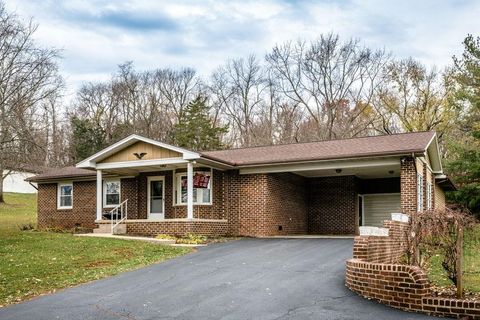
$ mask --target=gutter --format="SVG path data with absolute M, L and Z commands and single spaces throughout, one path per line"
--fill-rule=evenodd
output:
M 381 153 L 364 155 L 355 157 L 347 157 L 343 158 L 335 157 L 326 158 L 315 160 L 314 159 L 310 160 L 303 160 L 283 161 L 261 162 L 253 163 L 242 165 L 234 164 L 233 168 L 237 169 L 266 166 L 274 165 L 293 164 L 314 163 L 332 161 L 339 160 L 337 161 L 352 160 L 362 159 L 377 158 L 383 158 L 395 156 L 408 156 L 423 155 L 423 150 L 415 150 L 413 151 L 404 151 L 396 153 L 383 154 Z

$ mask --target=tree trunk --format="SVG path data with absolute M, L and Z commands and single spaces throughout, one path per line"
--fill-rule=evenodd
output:
M 463 298 L 463 230 L 462 226 L 458 226 L 457 232 L 456 247 L 456 282 L 457 294 L 457 298 Z
M 3 170 L 0 166 L 0 203 L 4 203 L 3 188 L 3 182 L 4 178 L 3 174 Z

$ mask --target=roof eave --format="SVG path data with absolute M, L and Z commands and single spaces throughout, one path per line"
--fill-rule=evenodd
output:
M 404 150 L 396 152 L 368 154 L 355 156 L 335 157 L 329 157 L 318 159 L 301 159 L 289 161 L 282 160 L 272 161 L 263 161 L 244 163 L 233 163 L 213 157 L 209 156 L 202 155 L 202 157 L 207 158 L 212 158 L 217 161 L 227 163 L 233 168 L 238 169 L 251 167 L 258 166 L 264 166 L 282 164 L 290 164 L 310 162 L 328 161 L 343 160 L 358 159 L 373 158 L 379 158 L 395 156 L 409 156 L 413 155 L 418 156 L 425 154 L 423 149 L 415 149 L 413 150 Z

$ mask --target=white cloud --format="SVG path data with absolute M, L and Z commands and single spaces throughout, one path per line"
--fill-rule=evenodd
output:
M 429 65 L 435 64 L 442 67 L 450 63 L 452 55 L 461 52 L 461 42 L 467 34 L 480 30 L 480 20 L 475 16 L 480 10 L 480 1 L 385 1 L 381 0 L 303 1 L 272 0 L 264 1 L 197 1 L 193 0 L 161 1 L 131 0 L 122 2 L 102 0 L 83 1 L 79 0 L 58 1 L 8 0 L 7 8 L 26 18 L 33 17 L 40 26 L 36 35 L 38 42 L 44 45 L 63 49 L 62 70 L 72 91 L 83 82 L 107 79 L 119 64 L 131 59 L 139 69 L 187 66 L 196 68 L 201 74 L 206 75 L 229 58 L 245 56 L 252 52 L 261 57 L 276 43 L 300 38 L 313 39 L 322 33 L 335 32 L 345 39 L 351 37 L 359 38 L 367 45 L 374 48 L 384 48 L 399 57 L 412 56 Z

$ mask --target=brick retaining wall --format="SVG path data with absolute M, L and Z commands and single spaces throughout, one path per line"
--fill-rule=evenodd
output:
M 440 316 L 473 319 L 480 319 L 480 300 L 475 302 L 457 299 L 441 298 L 432 296 L 430 283 L 424 270 L 415 266 L 397 264 L 398 260 L 405 250 L 405 239 L 407 224 L 395 221 L 385 221 L 383 226 L 389 229 L 389 237 L 359 236 L 355 238 L 354 244 L 353 259 L 346 261 L 346 286 L 351 290 L 366 298 L 373 299 L 392 307 L 408 311 L 420 312 Z

